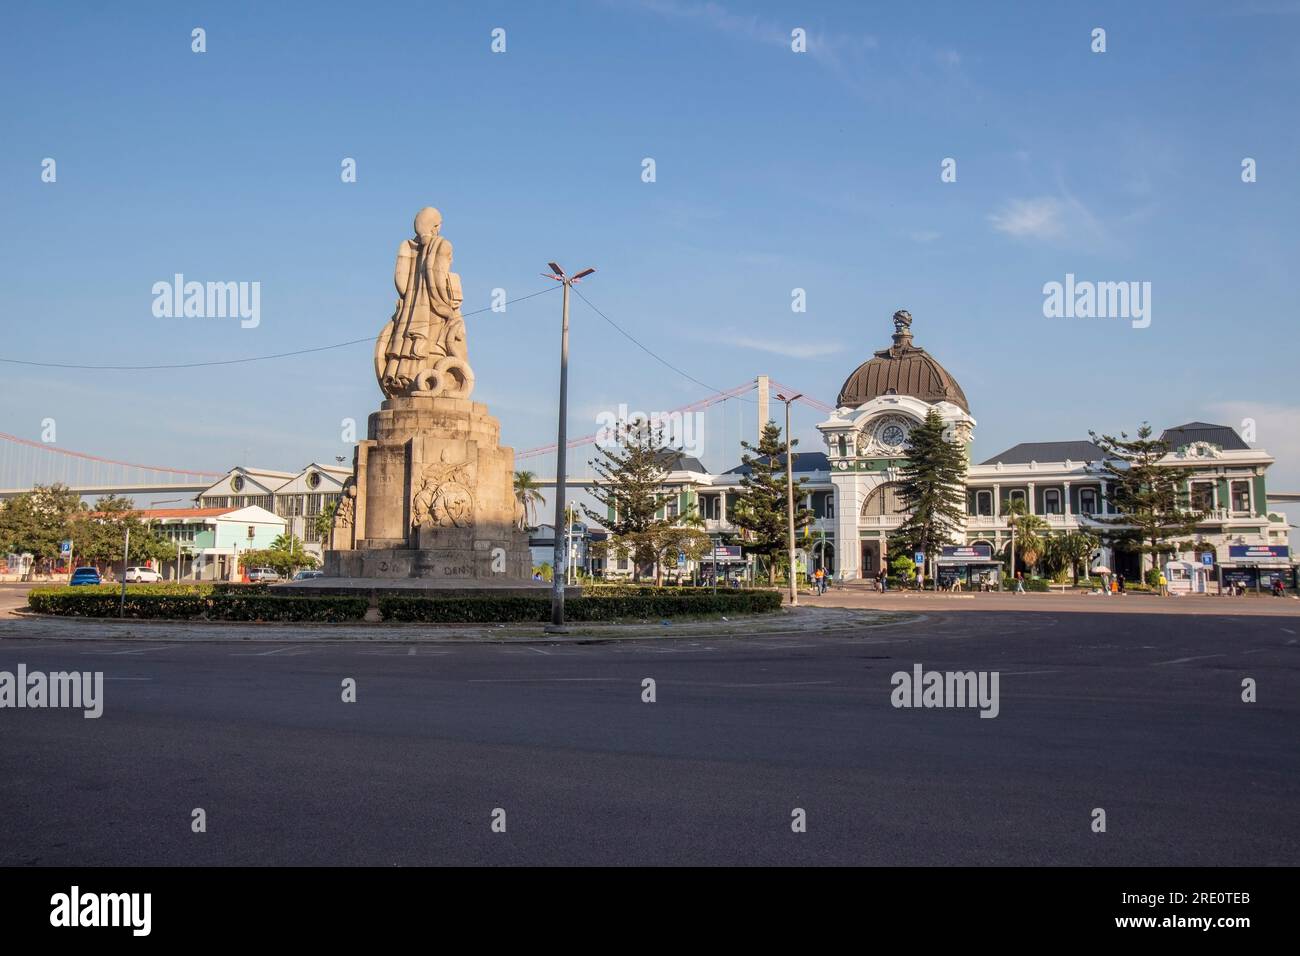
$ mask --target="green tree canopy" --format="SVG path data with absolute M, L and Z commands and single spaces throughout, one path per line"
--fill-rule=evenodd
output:
M 38 485 L 31 491 L 17 495 L 0 505 L 0 548 L 6 553 L 20 553 L 29 552 L 36 558 L 52 559 L 58 555 L 61 542 L 69 537 L 73 521 L 85 508 L 78 494 L 60 483 L 46 486 Z
M 742 476 L 731 517 L 732 523 L 745 533 L 742 540 L 746 551 L 767 557 L 769 584 L 775 584 L 777 563 L 781 556 L 789 554 L 789 539 L 785 451 L 781 428 L 772 420 L 764 425 L 757 447 L 744 440 L 741 444 L 747 453 L 742 455 L 742 464 L 749 468 L 749 473 Z M 794 506 L 794 523 L 796 533 L 813 519 L 812 511 L 802 504 L 806 480 L 801 478 L 793 482 Z M 790 468 L 798 460 L 792 450 Z M 799 443 L 796 439 L 790 442 L 792 449 Z
M 523 511 L 520 521 L 520 531 L 536 525 L 536 507 L 544 501 L 544 497 L 536 480 L 535 472 L 527 470 L 515 471 L 513 482 L 515 499 L 522 507 Z
M 965 445 L 947 438 L 945 423 L 934 408 L 930 408 L 924 421 L 910 431 L 905 451 L 906 461 L 901 467 L 897 491 L 900 502 L 908 516 L 890 538 L 897 537 L 909 550 L 922 552 L 928 557 L 938 556 L 943 546 L 955 541 L 965 521 L 965 481 L 967 462 Z
M 1091 439 L 1107 452 L 1101 467 L 1102 475 L 1111 485 L 1110 498 L 1118 514 L 1094 516 L 1100 537 L 1115 548 L 1152 555 L 1153 565 L 1158 563 L 1160 555 L 1171 551 L 1190 550 L 1194 544 L 1189 539 L 1204 514 L 1184 509 L 1182 487 L 1186 476 L 1180 468 L 1161 463 L 1170 450 L 1168 443 L 1154 437 L 1150 424 L 1143 422 L 1132 439 L 1122 431 L 1119 438 L 1090 431 Z
M 585 505 L 582 509 L 589 519 L 606 527 L 621 548 L 626 548 L 633 558 L 634 580 L 640 582 L 640 569 L 643 564 L 658 563 L 657 538 L 675 522 L 657 515 L 668 497 L 662 490 L 662 482 L 667 473 L 664 463 L 666 458 L 662 427 L 638 419 L 621 425 L 616 429 L 612 445 L 597 447 L 598 457 L 589 462 L 600 480 L 591 490 L 591 495 L 608 510 L 603 514 Z

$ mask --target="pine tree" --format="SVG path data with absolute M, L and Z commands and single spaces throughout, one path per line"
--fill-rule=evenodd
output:
M 749 474 L 741 477 L 741 487 L 732 516 L 732 523 L 747 534 L 743 543 L 747 551 L 768 557 L 769 584 L 775 584 L 777 559 L 789 550 L 788 531 L 787 485 L 784 465 L 785 451 L 781 428 L 770 420 L 764 427 L 757 447 L 742 440 L 742 448 L 756 455 L 742 454 L 742 463 L 750 469 Z M 798 503 L 793 514 L 796 531 L 809 523 L 813 516 L 810 510 Z M 803 501 L 806 479 L 797 479 L 792 486 L 796 503 Z M 799 443 L 796 439 L 791 442 L 792 448 Z
M 589 463 L 601 480 L 591 488 L 591 495 L 610 512 L 603 514 L 583 505 L 583 510 L 589 519 L 608 528 L 618 549 L 625 549 L 632 555 L 634 580 L 639 582 L 641 565 L 651 563 L 658 565 L 658 542 L 665 531 L 673 526 L 674 520 L 656 517 L 667 497 L 660 489 L 667 470 L 662 427 L 653 427 L 641 419 L 619 426 L 612 447 L 597 446 L 599 457 Z
M 1092 519 L 1103 527 L 1097 529 L 1101 539 L 1119 550 L 1151 554 L 1154 567 L 1163 553 L 1191 549 L 1193 542 L 1176 540 L 1191 535 L 1204 514 L 1183 509 L 1184 494 L 1181 489 L 1185 476 L 1179 468 L 1161 463 L 1170 450 L 1168 442 L 1152 438 L 1153 429 L 1144 421 L 1132 440 L 1122 431 L 1119 439 L 1089 431 L 1091 439 L 1107 452 L 1101 468 L 1105 481 L 1111 484 L 1110 499 L 1118 513 L 1110 516 L 1096 515 Z
M 937 556 L 943 546 L 954 541 L 965 520 L 965 499 L 966 451 L 963 445 L 945 437 L 946 424 L 932 407 L 923 422 L 911 430 L 905 451 L 906 461 L 901 468 L 897 491 L 900 502 L 908 517 L 893 535 L 911 550 L 922 552 L 928 556 Z

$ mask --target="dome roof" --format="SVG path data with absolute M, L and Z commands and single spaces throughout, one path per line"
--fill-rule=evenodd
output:
M 949 401 L 969 413 L 966 397 L 960 386 L 947 370 L 923 349 L 912 344 L 910 313 L 901 310 L 893 315 L 895 330 L 892 347 L 875 353 L 873 358 L 862 364 L 845 380 L 838 397 L 837 406 L 855 408 L 881 395 L 908 395 L 933 403 Z

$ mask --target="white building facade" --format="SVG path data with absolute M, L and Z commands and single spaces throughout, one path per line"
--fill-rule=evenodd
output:
M 805 479 L 804 502 L 815 518 L 797 538 L 800 566 L 807 571 L 824 566 L 840 581 L 873 577 L 886 565 L 891 539 L 905 519 L 896 489 L 909 433 L 933 408 L 949 426 L 949 436 L 970 448 L 977 427 L 964 392 L 945 368 L 912 341 L 910 313 L 895 312 L 893 343 L 853 371 L 840 390 L 835 409 L 819 426 L 825 452 L 796 452 L 795 477 Z M 1171 447 L 1164 463 L 1184 471 L 1185 507 L 1204 515 L 1191 537 L 1193 550 L 1168 557 L 1193 564 L 1223 582 L 1266 586 L 1279 574 L 1289 588 L 1295 584 L 1286 514 L 1269 509 L 1265 473 L 1274 460 L 1265 450 L 1250 447 L 1231 426 L 1192 422 L 1165 429 L 1160 437 Z M 1001 564 L 1012 534 L 1005 513 L 1008 501 L 1020 500 L 1046 524 L 1048 534 L 1106 529 L 1097 519 L 1117 515 L 1102 465 L 1106 452 L 1089 440 L 1025 442 L 967 468 L 966 516 L 947 555 L 936 557 L 967 585 Z M 694 509 L 705 521 L 705 530 L 727 543 L 741 543 L 741 534 L 729 519 L 745 468 L 740 466 L 720 475 L 709 474 L 697 460 L 684 458 L 665 476 L 666 516 Z M 1089 567 L 1104 566 L 1136 582 L 1152 562 L 1135 553 L 1117 551 L 1102 544 Z

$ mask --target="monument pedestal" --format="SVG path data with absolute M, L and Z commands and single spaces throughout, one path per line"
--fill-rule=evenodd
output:
M 520 530 L 513 481 L 513 449 L 499 446 L 500 425 L 483 404 L 463 398 L 414 394 L 389 397 L 369 419 L 367 439 L 356 446 L 353 475 L 344 486 L 324 563 L 326 577 L 377 579 L 421 578 L 445 585 L 514 586 L 531 581 L 532 564 L 526 532 Z

